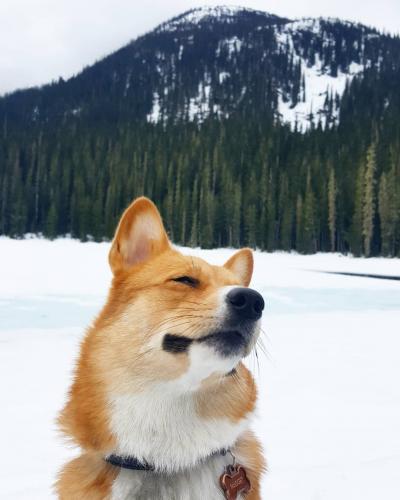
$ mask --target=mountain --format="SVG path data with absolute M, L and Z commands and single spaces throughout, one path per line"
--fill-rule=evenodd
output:
M 363 77 L 366 71 L 382 73 L 393 66 L 400 67 L 400 40 L 361 25 L 332 19 L 305 19 L 292 21 L 262 12 L 248 9 L 227 7 L 207 7 L 191 10 L 165 23 L 67 81 L 61 81 L 40 88 L 17 92 L 1 100 L 1 114 L 15 120 L 50 121 L 74 116 L 121 119 L 142 120 L 153 122 L 202 121 L 210 116 L 225 118 L 243 109 L 246 113 L 273 113 L 277 120 L 299 126 L 303 130 L 321 121 L 323 127 L 335 124 L 339 121 L 341 98 L 355 76 Z
M 255 10 L 224 6 L 193 9 L 168 21 L 66 81 L 61 80 L 42 87 L 18 91 L 0 98 L 1 152 L 0 186 L 3 200 L 0 204 L 0 232 L 15 235 L 30 231 L 52 235 L 69 233 L 82 238 L 111 236 L 111 226 L 126 202 L 134 195 L 145 192 L 160 202 L 176 241 L 207 246 L 251 244 L 270 249 L 291 247 L 304 252 L 337 249 L 356 253 L 397 254 L 400 241 L 397 212 L 399 193 L 400 39 L 359 24 L 333 19 L 311 19 L 291 20 Z M 235 222 L 230 221 L 227 206 L 235 213 Z

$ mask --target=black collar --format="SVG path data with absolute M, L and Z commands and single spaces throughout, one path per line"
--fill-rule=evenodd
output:
M 154 465 L 149 464 L 145 462 L 140 462 L 137 458 L 128 456 L 124 457 L 112 454 L 105 457 L 105 461 L 115 466 L 122 468 L 134 470 L 150 471 L 154 471 L 155 469 Z
M 136 458 L 132 456 L 125 456 L 125 457 L 113 454 L 112 454 L 105 457 L 104 460 L 114 466 L 126 469 L 135 470 L 146 471 L 150 471 L 154 472 L 156 470 L 155 466 L 146 462 L 141 462 Z M 229 449 L 222 449 L 213 453 L 207 458 L 218 455 L 222 455 L 225 456 Z

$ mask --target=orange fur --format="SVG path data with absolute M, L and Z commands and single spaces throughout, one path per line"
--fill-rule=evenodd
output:
M 57 482 L 56 487 L 59 493 L 60 500 L 107 500 L 109 497 L 111 486 L 117 474 L 115 468 L 105 463 L 99 455 L 86 453 L 69 462 L 64 468 Z
M 203 389 L 199 392 L 198 399 L 198 411 L 201 416 L 205 418 L 228 418 L 234 422 L 239 420 L 253 411 L 255 406 L 257 396 L 257 392 L 254 380 L 248 369 L 241 362 L 237 368 L 237 373 L 233 376 L 225 379 L 217 384 L 211 384 L 203 383 Z
M 245 499 L 250 500 L 261 500 L 260 483 L 260 479 L 262 475 L 266 470 L 266 466 L 261 447 L 258 441 L 252 432 L 247 431 L 244 435 L 238 442 L 235 449 L 237 454 L 241 460 L 245 460 L 248 465 L 246 468 L 246 472 L 251 484 L 251 490 Z
M 156 207 L 147 198 L 139 198 L 124 213 L 119 225 L 110 251 L 109 260 L 114 276 L 107 302 L 83 340 L 73 382 L 66 405 L 59 417 L 59 425 L 63 432 L 83 449 L 82 456 L 65 465 L 55 486 L 60 499 L 66 500 L 78 498 L 107 499 L 117 472 L 103 461 L 103 456 L 115 449 L 115 438 L 111 432 L 107 395 L 111 393 L 126 394 L 144 391 L 155 382 L 178 379 L 188 368 L 188 358 L 183 354 L 176 354 L 171 363 L 171 353 L 148 347 L 164 325 L 170 326 L 176 334 L 196 339 L 212 320 L 209 312 L 217 308 L 217 292 L 220 287 L 236 285 L 248 286 L 254 265 L 250 249 L 239 250 L 223 267 L 211 265 L 198 258 L 184 256 L 170 245 Z M 257 395 L 254 381 L 249 371 L 240 363 L 234 376 L 216 380 L 212 377 L 206 380 L 195 395 L 198 414 L 205 419 L 225 418 L 235 423 L 253 411 Z M 263 460 L 259 445 L 252 435 L 248 434 L 237 445 L 241 454 L 247 457 L 253 465 L 248 472 L 254 488 L 247 498 L 259 499 L 259 478 L 263 470 Z M 186 287 L 170 279 L 187 274 L 199 281 L 196 288 Z

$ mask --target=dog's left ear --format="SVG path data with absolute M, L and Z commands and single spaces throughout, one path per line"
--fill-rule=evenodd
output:
M 250 283 L 253 271 L 253 254 L 250 248 L 244 248 L 235 253 L 223 266 L 228 269 L 239 278 L 240 281 L 243 286 L 247 287 Z
M 118 225 L 109 255 L 109 260 L 110 266 L 114 274 L 119 271 L 123 270 L 144 262 L 170 248 L 169 240 L 160 215 L 156 207 L 152 201 L 144 197 L 139 197 L 125 210 Z

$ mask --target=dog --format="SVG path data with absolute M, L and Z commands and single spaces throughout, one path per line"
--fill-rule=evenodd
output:
M 222 267 L 211 265 L 197 257 L 184 256 L 171 245 L 156 206 L 148 198 L 142 197 L 135 200 L 123 213 L 115 234 L 109 255 L 113 279 L 106 304 L 84 338 L 67 402 L 58 419 L 60 430 L 81 448 L 81 455 L 64 465 L 57 478 L 55 489 L 60 500 L 104 499 L 117 500 L 175 500 L 260 499 L 260 480 L 265 468 L 261 445 L 249 428 L 257 397 L 255 382 L 242 360 L 254 347 L 260 332 L 260 320 L 264 307 L 263 296 L 248 287 L 253 271 L 253 257 L 250 249 L 238 250 Z

